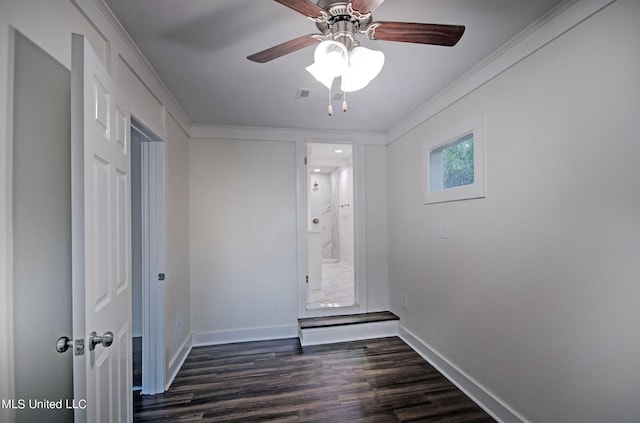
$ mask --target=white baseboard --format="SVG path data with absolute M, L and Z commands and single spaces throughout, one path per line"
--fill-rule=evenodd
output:
M 386 337 L 391 336 L 396 336 L 398 329 L 398 320 L 373 322 L 357 324 L 316 328 L 311 328 L 299 330 L 300 341 L 302 346 L 325 344 Z
M 502 423 L 523 423 L 527 421 L 502 402 L 481 385 L 475 381 L 424 342 L 401 325 L 398 328 L 398 336 L 435 368 L 496 420 Z
M 240 329 L 234 330 L 226 330 L 197 333 L 192 334 L 192 346 L 202 346 L 241 342 L 290 338 L 294 338 L 298 336 L 298 325 L 288 325 L 264 327 Z
M 132 321 L 132 336 L 135 337 L 139 337 L 143 336 L 143 328 L 142 321 Z
M 181 346 L 177 352 L 172 358 L 169 363 L 168 374 L 167 382 L 165 386 L 165 391 L 167 391 L 181 368 L 192 349 L 192 337 L 191 335 L 186 338 Z

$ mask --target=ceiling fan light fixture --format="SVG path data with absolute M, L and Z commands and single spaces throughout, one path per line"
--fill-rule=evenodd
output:
M 314 78 L 325 86 L 329 89 L 331 89 L 333 84 L 334 77 L 331 72 L 327 72 L 326 67 L 319 64 L 316 62 L 311 65 L 305 68 Z
M 351 92 L 359 90 L 363 88 L 380 73 L 384 65 L 385 57 L 381 51 L 376 51 L 360 46 L 356 46 L 351 50 L 349 61 L 349 65 L 342 76 L 341 87 L 342 91 L 347 92 Z
M 316 47 L 314 54 L 314 62 L 323 68 L 322 72 L 326 75 L 330 75 L 334 77 L 340 76 L 346 69 L 349 63 L 349 54 L 345 45 L 339 42 L 331 40 L 325 40 Z
M 370 80 L 362 77 L 350 67 L 342 76 L 341 81 L 341 85 L 340 89 L 344 92 L 354 92 L 362 89 L 367 86 Z
M 372 80 L 379 74 L 383 67 L 385 62 L 384 52 L 372 50 L 362 46 L 356 46 L 351 51 L 349 60 L 351 65 L 355 67 L 359 73 L 361 73 L 362 77 L 367 79 Z

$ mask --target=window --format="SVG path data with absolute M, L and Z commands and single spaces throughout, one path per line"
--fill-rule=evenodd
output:
M 425 143 L 425 204 L 476 198 L 485 197 L 484 178 L 484 160 L 483 119 L 478 119 L 474 122 L 468 123 L 464 126 L 460 126 L 458 131 L 453 131 L 449 133 L 458 135 L 437 138 L 432 142 Z
M 474 183 L 473 142 L 473 133 L 470 133 L 452 142 L 432 150 L 430 154 L 430 171 L 429 175 L 430 191 L 433 192 L 456 187 L 468 185 Z

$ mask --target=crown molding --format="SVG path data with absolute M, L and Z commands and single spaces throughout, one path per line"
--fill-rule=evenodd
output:
M 435 115 L 515 65 L 582 22 L 616 1 L 617 0 L 567 0 L 562 2 L 542 16 L 447 87 L 405 118 L 394 125 L 386 132 L 388 145 L 395 141 Z
M 191 128 L 189 135 L 191 139 L 247 140 L 282 141 L 294 142 L 308 140 L 339 141 L 347 141 L 362 144 L 386 145 L 387 139 L 384 133 L 376 132 L 324 130 L 286 128 L 256 127 L 213 125 L 193 124 Z
M 129 51 L 142 67 L 149 77 L 153 78 L 163 92 L 162 95 L 151 88 L 145 78 L 133 69 L 132 65 L 123 54 L 125 52 L 120 52 L 120 56 L 138 76 L 145 84 L 151 93 L 164 105 L 166 110 L 181 127 L 184 132 L 188 133 L 192 123 L 189 118 L 164 82 L 161 78 L 127 31 L 104 0 L 93 0 L 98 9 L 112 26 Z M 172 103 L 169 107 L 167 103 Z M 166 103 L 163 99 L 167 99 Z

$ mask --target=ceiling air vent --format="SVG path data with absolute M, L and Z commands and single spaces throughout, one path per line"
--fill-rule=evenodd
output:
M 327 102 L 329 97 L 329 92 L 325 89 L 303 89 L 299 88 L 296 93 L 295 98 L 301 100 L 316 101 Z M 332 92 L 331 97 L 333 101 L 342 101 L 343 97 L 343 92 Z
M 298 91 L 298 98 L 302 99 L 306 99 L 309 97 L 310 93 L 310 91 L 308 90 L 301 89 L 299 90 Z

